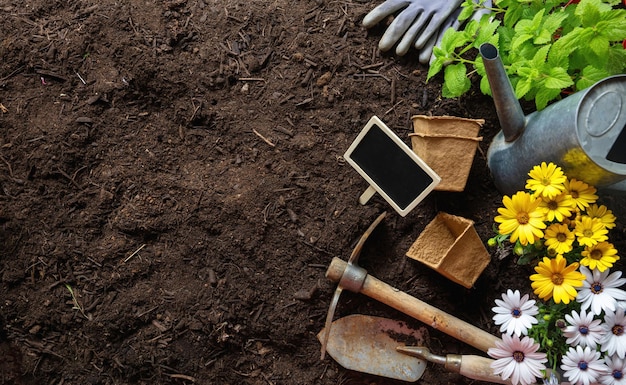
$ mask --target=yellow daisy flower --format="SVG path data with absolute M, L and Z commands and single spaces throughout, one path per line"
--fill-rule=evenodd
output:
M 563 222 L 564 218 L 567 218 L 571 216 L 576 207 L 576 203 L 570 195 L 562 193 L 552 198 L 544 197 L 540 198 L 539 206 L 544 213 L 545 216 L 548 221 L 552 221 L 556 219 L 559 222 Z
M 620 258 L 617 254 L 617 251 L 614 247 L 614 245 L 608 242 L 601 242 L 594 245 L 585 247 L 585 250 L 581 254 L 582 258 L 580 264 L 588 267 L 592 270 L 597 268 L 600 272 L 604 272 L 607 269 L 612 267 L 615 262 Z
M 592 218 L 584 214 L 578 221 L 576 219 L 574 231 L 579 244 L 585 246 L 592 246 L 600 242 L 606 241 L 609 237 L 605 234 L 609 232 L 598 218 Z
M 589 206 L 586 210 L 587 215 L 588 215 L 592 218 L 596 218 L 600 219 L 600 221 L 607 229 L 611 229 L 615 227 L 616 218 L 613 214 L 611 210 L 608 210 L 606 206 L 594 204 Z
M 595 193 L 597 191 L 595 187 L 591 186 L 584 182 L 572 179 L 568 180 L 564 183 L 566 193 L 572 196 L 578 207 L 583 210 L 598 199 L 598 197 Z
M 565 190 L 564 184 L 567 179 L 561 168 L 552 163 L 546 164 L 546 162 L 542 162 L 541 165 L 534 166 L 532 170 L 527 174 L 531 177 L 527 181 L 525 188 L 534 191 L 534 196 L 544 196 L 549 198 L 553 198 Z
M 575 262 L 569 265 L 562 255 L 557 255 L 554 259 L 546 257 L 534 268 L 537 274 L 530 275 L 531 285 L 535 294 L 546 301 L 553 297 L 555 303 L 563 303 L 567 304 L 572 300 L 576 298 L 577 293 L 576 288 L 582 286 L 586 276 L 578 271 L 579 263 Z
M 549 250 L 553 250 L 557 254 L 563 254 L 569 252 L 573 249 L 573 241 L 575 240 L 575 236 L 573 232 L 569 229 L 567 225 L 559 223 L 554 223 L 547 228 L 545 232 L 545 245 Z
M 540 199 L 535 199 L 528 193 L 523 191 L 519 191 L 511 197 L 507 196 L 503 197 L 504 208 L 498 208 L 499 215 L 494 218 L 495 222 L 500 223 L 498 231 L 502 234 L 510 234 L 510 242 L 515 243 L 518 239 L 522 245 L 533 244 L 535 240 L 543 237 L 543 233 L 542 229 L 546 228 L 542 211 L 538 209 Z

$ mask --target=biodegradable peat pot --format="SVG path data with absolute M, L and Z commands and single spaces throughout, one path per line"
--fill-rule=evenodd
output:
M 443 179 L 434 189 L 441 191 L 463 191 L 465 187 L 475 154 L 478 143 L 483 138 L 477 136 L 485 121 L 481 119 L 472 119 L 448 116 L 431 116 L 417 115 L 412 117 L 414 129 L 414 133 L 409 134 L 414 152 L 430 166 Z
M 490 261 L 490 256 L 474 228 L 473 221 L 462 217 L 440 212 L 426 227 L 410 248 L 406 255 L 411 258 L 419 261 L 442 274 L 449 279 L 470 289 Z

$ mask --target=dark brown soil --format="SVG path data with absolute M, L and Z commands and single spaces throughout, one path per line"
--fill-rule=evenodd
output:
M 499 127 L 491 99 L 475 91 L 458 100 L 441 99 L 441 78 L 425 84 L 426 67 L 418 64 L 415 53 L 403 58 L 378 52 L 376 46 L 383 29 L 366 31 L 359 22 L 376 3 L 371 1 L 248 1 L 222 0 L 112 1 L 6 0 L 0 4 L 0 104 L 7 109 L 0 113 L 0 382 L 8 384 L 341 384 L 400 383 L 343 369 L 330 358 L 321 361 L 317 334 L 322 328 L 335 285 L 324 277 L 332 256 L 347 259 L 361 235 L 382 211 L 390 212 L 366 243 L 359 262 L 374 276 L 489 332 L 497 332 L 489 318 L 493 300 L 507 287 L 524 281 L 527 272 L 510 257 L 500 259 L 493 249 L 492 261 L 471 290 L 455 284 L 404 254 L 439 210 L 471 219 L 484 242 L 492 235 L 492 219 L 501 199 L 490 178 L 484 154 Z M 367 184 L 341 156 L 371 116 L 376 114 L 407 143 L 414 114 L 459 116 L 485 119 L 480 146 L 464 193 L 433 192 L 405 218 L 398 216 L 379 195 L 363 207 L 356 200 Z M 420 322 L 360 294 L 344 293 L 335 317 L 362 313 L 398 319 L 420 326 Z M 483 353 L 431 328 L 428 345 L 436 353 Z M 473 383 L 430 363 L 420 384 Z M 624 238 L 622 225 L 612 231 L 617 246 Z

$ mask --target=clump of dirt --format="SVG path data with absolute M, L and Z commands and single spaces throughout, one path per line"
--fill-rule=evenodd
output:
M 367 32 L 359 22 L 376 3 L 360 1 L 243 1 L 171 0 L 155 2 L 9 0 L 0 7 L 0 161 L 0 382 L 10 384 L 232 384 L 322 384 L 377 383 L 381 379 L 345 370 L 328 358 L 321 362 L 316 334 L 321 330 L 335 285 L 323 276 L 332 256 L 347 259 L 362 233 L 381 212 L 391 210 L 379 196 L 363 207 L 356 200 L 368 185 L 341 157 L 370 116 L 377 115 L 408 144 L 412 115 L 448 115 L 485 120 L 478 149 L 464 192 L 433 192 L 404 219 L 392 212 L 366 242 L 359 262 L 378 278 L 487 331 L 496 332 L 488 310 L 506 287 L 523 287 L 528 272 L 511 257 L 494 258 L 472 289 L 465 289 L 404 255 L 421 231 L 441 211 L 471 219 L 483 241 L 492 236 L 492 219 L 501 199 L 490 178 L 485 156 L 490 141 L 499 129 L 492 101 L 475 90 L 460 99 L 442 99 L 440 77 L 425 83 L 427 68 L 419 64 L 415 52 L 403 58 L 381 53 L 375 48 L 385 26 Z M 347 292 L 341 298 L 336 317 L 362 312 L 397 319 L 419 327 L 419 322 L 364 296 Z M 436 353 L 478 353 L 472 348 L 433 329 L 427 345 Z M 430 365 L 421 381 L 428 384 L 471 383 L 468 379 Z M 618 248 L 624 239 L 622 225 L 613 230 Z

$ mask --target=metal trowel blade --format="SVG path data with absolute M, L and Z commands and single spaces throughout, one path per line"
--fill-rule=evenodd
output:
M 426 330 L 422 329 L 415 329 L 408 327 L 405 323 L 385 318 L 363 315 L 350 315 L 332 322 L 327 348 L 328 354 L 343 367 L 347 369 L 394 379 L 410 382 L 414 382 L 420 379 L 426 368 L 426 361 L 397 352 L 396 347 L 409 343 L 414 346 L 424 346 Z M 320 342 L 324 336 L 325 328 L 317 336 Z

